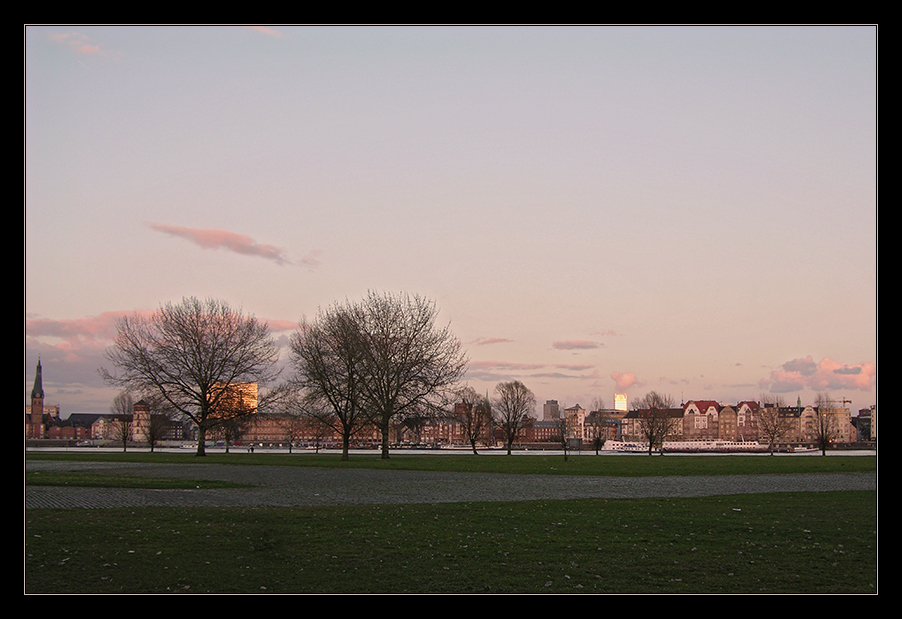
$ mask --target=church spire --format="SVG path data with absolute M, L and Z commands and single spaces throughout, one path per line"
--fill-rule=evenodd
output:
M 37 365 L 35 378 L 34 385 L 31 395 L 32 399 L 39 398 L 43 399 L 44 395 L 42 384 L 42 371 L 40 358 Z

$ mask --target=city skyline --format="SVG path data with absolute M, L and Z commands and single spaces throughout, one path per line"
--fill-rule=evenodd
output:
M 39 355 L 48 404 L 60 404 L 63 413 L 108 411 L 115 394 L 97 373 L 119 317 L 190 297 L 217 298 L 268 323 L 283 346 L 301 318 L 335 302 L 360 299 L 368 290 L 420 294 L 433 300 L 471 357 L 467 382 L 482 394 L 501 381 L 519 379 L 536 394 L 538 418 L 545 400 L 586 407 L 598 396 L 612 409 L 615 393 L 627 393 L 631 403 L 653 389 L 674 398 L 734 403 L 768 394 L 811 404 L 819 391 L 851 401 L 852 414 L 877 402 L 877 28 L 868 26 L 308 27 L 162 27 L 30 26 L 25 28 L 25 379 L 27 404 Z

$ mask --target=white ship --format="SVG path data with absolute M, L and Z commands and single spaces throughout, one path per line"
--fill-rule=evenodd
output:
M 757 441 L 664 441 L 664 452 L 700 453 L 707 452 L 720 452 L 724 453 L 737 452 L 768 452 L 768 446 Z M 618 452 L 648 452 L 648 443 L 633 441 L 606 441 L 603 450 Z
M 679 452 L 763 452 L 768 451 L 768 446 L 755 441 L 724 441 L 715 440 L 711 441 L 664 441 L 664 451 Z

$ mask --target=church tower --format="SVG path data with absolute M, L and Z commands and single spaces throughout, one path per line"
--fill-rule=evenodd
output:
M 42 384 L 42 367 L 39 359 L 37 366 L 34 386 L 31 395 L 31 438 L 43 438 L 44 430 L 43 422 L 44 408 L 44 394 Z

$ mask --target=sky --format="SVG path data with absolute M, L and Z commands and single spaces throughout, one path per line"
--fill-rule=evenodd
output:
M 283 347 L 300 320 L 335 302 L 360 299 L 369 291 L 418 294 L 432 299 L 469 355 L 468 385 L 489 394 L 500 381 L 520 380 L 536 394 L 538 417 L 546 400 L 589 408 L 598 397 L 610 408 L 617 392 L 634 400 L 653 390 L 679 401 L 715 400 L 725 404 L 777 395 L 788 404 L 813 403 L 818 392 L 848 400 L 853 413 L 877 402 L 877 27 L 868 26 L 688 26 L 112 27 L 25 26 L 25 397 L 28 404 L 39 357 L 47 403 L 70 412 L 108 412 L 116 393 L 99 378 L 119 318 L 190 297 L 218 299 L 267 323 Z

